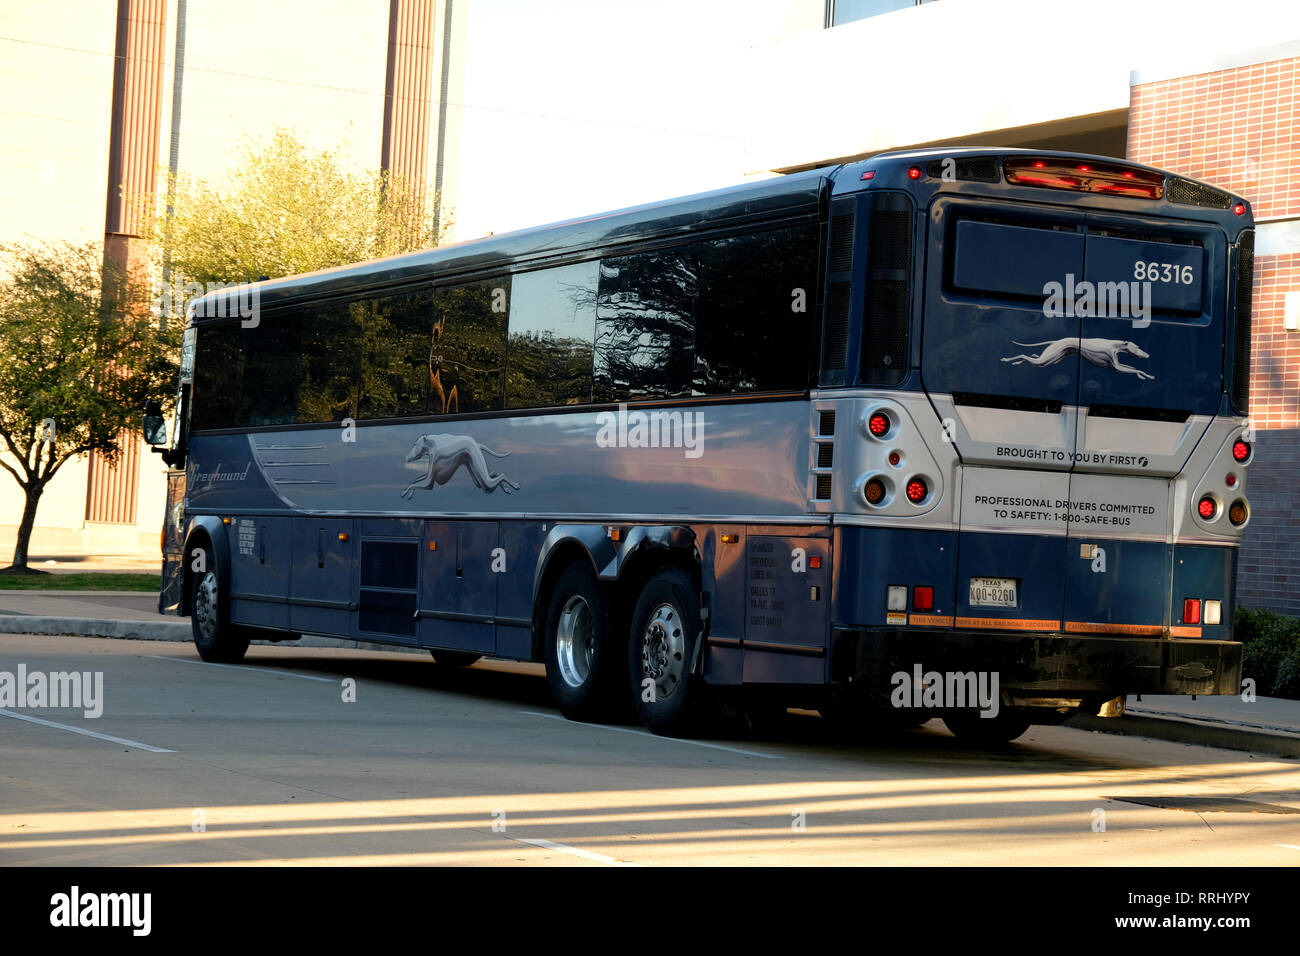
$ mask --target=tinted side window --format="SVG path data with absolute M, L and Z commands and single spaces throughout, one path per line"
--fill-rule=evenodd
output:
M 363 340 L 358 350 L 362 357 L 359 418 L 370 419 L 424 415 L 430 411 L 428 403 L 432 356 L 432 291 L 426 288 L 353 305 L 353 311 L 364 330 Z
M 594 369 L 594 401 L 601 402 L 659 398 L 689 394 L 694 363 L 695 312 L 698 293 L 696 247 L 688 246 L 609 258 L 601 261 L 597 300 Z
M 502 409 L 506 326 L 510 283 L 509 276 L 477 283 L 435 289 L 433 293 L 433 320 L 428 365 L 430 380 L 429 413 L 435 414 Z
M 242 328 L 243 369 L 239 421 L 241 425 L 257 426 L 293 423 L 297 421 L 301 317 L 295 313 L 280 313 L 262 317 L 258 325 Z
M 364 330 L 359 314 L 361 307 L 358 303 L 335 302 L 308 306 L 301 313 L 301 352 L 299 358 L 299 385 L 296 421 L 300 423 L 321 422 L 336 422 L 357 417 L 357 375 Z
M 195 340 L 196 355 L 194 359 L 191 428 L 196 429 L 236 427 L 239 404 L 241 364 L 239 323 L 225 325 L 205 326 L 197 330 Z
M 697 394 L 723 394 L 739 392 L 805 389 L 808 382 L 816 312 L 818 232 L 813 224 L 707 241 L 700 245 L 699 301 L 696 325 L 693 388 Z
M 599 265 L 594 261 L 514 275 L 511 291 L 506 388 L 506 403 L 508 408 L 538 408 L 590 403 Z

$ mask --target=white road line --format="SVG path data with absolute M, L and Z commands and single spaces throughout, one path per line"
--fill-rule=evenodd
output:
M 4 709 L 0 709 L 0 715 L 32 723 L 124 745 L 133 748 L 155 753 L 176 753 L 170 749 L 156 747 L 128 739 L 100 733 L 76 727 L 12 712 Z
M 1300 845 L 1284 844 L 1275 844 L 1274 847 L 1290 849 L 1300 851 Z
M 508 837 L 516 842 L 528 844 L 545 849 L 553 850 L 604 864 L 623 867 L 639 867 L 643 864 L 618 859 L 589 851 L 542 839 Z
M 571 721 L 561 715 L 549 714 L 537 712 L 521 711 L 519 714 L 565 721 L 568 723 L 590 728 L 631 734 L 650 738 L 659 741 L 685 744 L 743 755 L 769 759 L 786 759 L 782 756 L 764 753 L 688 739 L 656 735 L 647 731 L 597 724 L 589 724 Z
M 331 683 L 336 683 L 336 679 L 302 674 L 279 668 L 270 668 L 254 667 L 247 665 L 233 665 L 208 662 L 176 657 L 157 655 L 137 655 L 140 657 L 164 661 L 243 670 L 278 676 L 284 676 Z

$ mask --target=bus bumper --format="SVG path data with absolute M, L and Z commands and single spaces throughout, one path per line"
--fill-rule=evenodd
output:
M 996 674 L 1000 688 L 1014 698 L 1081 697 L 1107 699 L 1126 694 L 1236 694 L 1241 690 L 1242 646 L 1239 642 L 1166 638 L 1138 638 L 1049 634 L 1031 635 L 982 631 L 933 631 L 838 627 L 831 629 L 830 680 L 842 689 L 889 694 L 896 673 L 965 672 Z

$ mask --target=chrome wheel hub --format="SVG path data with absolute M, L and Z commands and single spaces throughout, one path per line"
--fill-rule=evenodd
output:
M 685 657 L 685 635 L 681 613 L 671 604 L 661 604 L 654 609 L 647 622 L 642 639 L 642 663 L 644 677 L 654 682 L 656 698 L 660 700 L 670 697 L 683 684 L 687 663 Z
M 197 589 L 192 613 L 199 632 L 206 640 L 212 640 L 216 638 L 218 622 L 218 585 L 215 572 L 207 571 L 201 580 Z
M 590 604 L 580 595 L 573 595 L 566 602 L 561 612 L 557 625 L 557 661 L 561 677 L 569 687 L 579 688 L 585 685 L 590 675 L 594 643 L 594 621 Z

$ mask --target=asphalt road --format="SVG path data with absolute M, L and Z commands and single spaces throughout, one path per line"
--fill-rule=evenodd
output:
M 188 644 L 6 635 L 0 639 L 0 670 L 103 672 L 102 717 L 88 718 L 79 710 L 7 708 L 0 716 L 0 863 L 11 865 L 233 864 L 648 865 L 680 864 L 1059 865 L 1300 865 L 1300 813 L 1261 812 L 1268 805 L 1300 811 L 1300 762 L 1063 728 L 1037 728 L 1003 751 L 961 749 L 937 720 L 918 730 L 866 741 L 837 734 L 817 717 L 792 713 L 774 728 L 691 741 L 653 737 L 633 725 L 601 726 L 569 723 L 551 707 L 539 666 L 487 662 L 453 672 L 411 654 L 255 646 L 243 666 L 203 665 Z M 1191 797 L 1243 800 L 1233 812 L 1169 809 L 1124 800 Z

